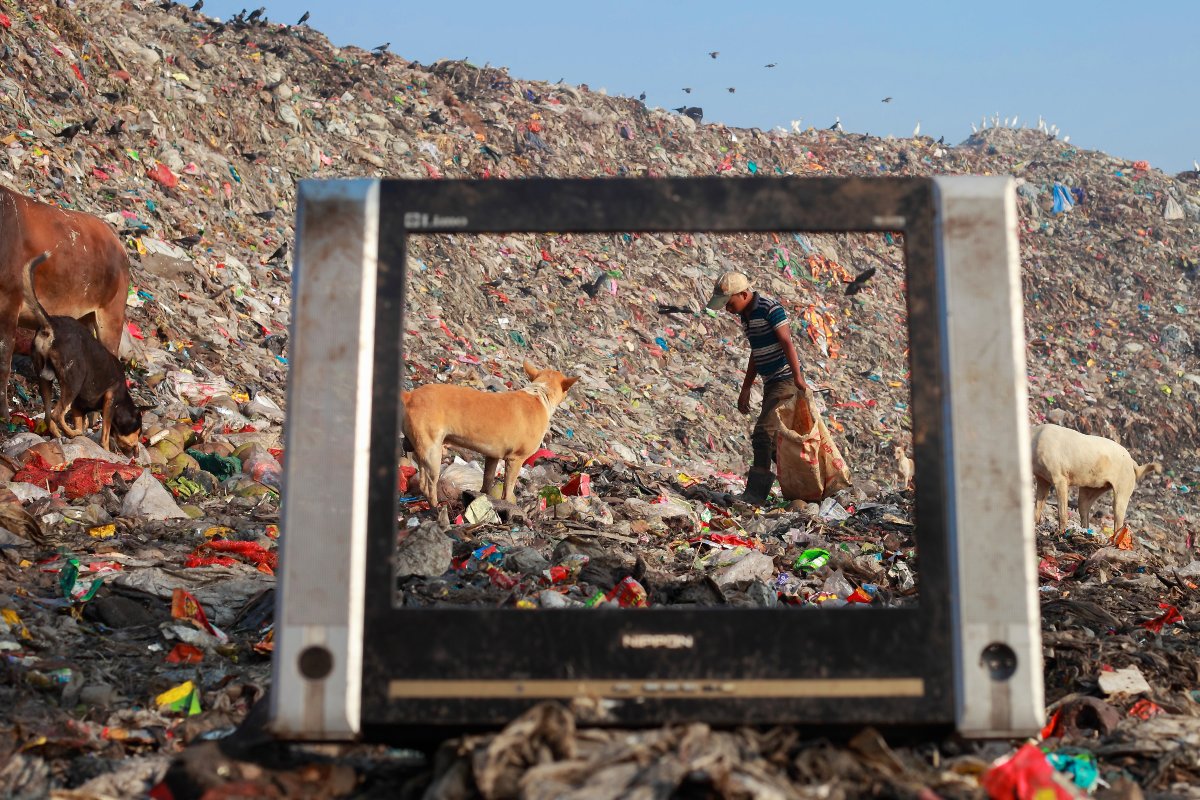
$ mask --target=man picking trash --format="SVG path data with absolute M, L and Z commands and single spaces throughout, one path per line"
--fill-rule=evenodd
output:
M 763 395 L 762 406 L 751 436 L 753 461 L 747 476 L 747 488 L 738 499 L 754 505 L 763 505 L 776 479 L 771 465 L 775 457 L 774 439 L 779 425 L 774 409 L 796 395 L 797 391 L 804 393 L 810 391 L 800 370 L 797 354 L 791 339 L 789 320 L 786 311 L 779 302 L 752 290 L 749 279 L 742 273 L 730 271 L 719 277 L 707 306 L 711 310 L 723 309 L 739 317 L 751 351 L 738 401 L 738 410 L 744 414 L 750 413 L 750 395 L 756 376 L 763 377 Z

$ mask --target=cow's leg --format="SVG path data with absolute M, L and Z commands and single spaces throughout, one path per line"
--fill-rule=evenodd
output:
M 10 416 L 8 399 L 9 381 L 11 373 L 11 363 L 14 350 L 18 315 L 21 301 L 19 291 L 17 296 L 0 307 L 0 422 L 7 422 Z
M 115 356 L 119 356 L 123 330 L 125 325 L 126 293 L 127 287 L 123 287 L 122 291 L 118 294 L 104 306 L 93 312 L 92 318 L 97 338 L 105 348 Z

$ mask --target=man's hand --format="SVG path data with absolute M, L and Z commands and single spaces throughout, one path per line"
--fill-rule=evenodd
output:
M 800 394 L 807 394 L 811 392 L 810 388 L 801 376 L 795 379 L 795 385 Z
M 737 407 L 742 414 L 749 414 L 750 410 L 750 399 L 751 393 L 749 388 L 744 388 L 739 395 Z

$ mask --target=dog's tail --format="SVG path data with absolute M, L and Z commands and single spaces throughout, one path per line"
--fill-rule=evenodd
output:
M 37 320 L 40 329 L 50 327 L 48 315 L 44 308 L 40 303 L 36 295 L 33 284 L 34 269 L 50 257 L 50 253 L 46 251 L 31 259 L 25 266 L 24 273 L 24 301 Z
M 1140 481 L 1145 474 L 1151 472 L 1162 474 L 1162 467 L 1160 463 L 1155 462 L 1142 465 L 1136 466 L 1136 478 Z

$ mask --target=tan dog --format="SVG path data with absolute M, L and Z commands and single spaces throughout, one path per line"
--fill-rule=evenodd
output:
M 1068 493 L 1071 486 L 1079 487 L 1079 509 L 1081 524 L 1089 529 L 1091 510 L 1094 502 L 1109 489 L 1113 490 L 1114 531 L 1122 530 L 1129 501 L 1137 482 L 1149 471 L 1161 473 L 1163 467 L 1157 463 L 1138 465 L 1124 447 L 1107 438 L 1085 434 L 1053 424 L 1042 424 L 1032 428 L 1032 463 L 1036 484 L 1035 527 L 1040 521 L 1051 486 L 1055 489 L 1059 503 L 1060 534 L 1066 532 L 1068 517 Z
M 515 502 L 515 485 L 522 463 L 538 450 L 548 429 L 551 416 L 577 378 L 569 378 L 552 369 L 539 370 L 527 361 L 522 365 L 533 383 L 519 390 L 506 392 L 491 392 L 453 385 L 428 384 L 401 395 L 405 410 L 404 429 L 406 448 L 413 454 L 419 470 L 419 485 L 430 504 L 436 506 L 443 445 L 450 444 L 478 452 L 485 457 L 483 492 L 489 492 L 495 480 L 498 462 L 505 461 L 504 500 Z
M 906 454 L 904 447 L 901 445 L 896 445 L 894 449 L 894 456 L 896 463 L 896 472 L 902 490 L 908 489 L 911 485 L 915 469 L 914 462 Z

